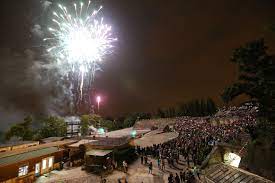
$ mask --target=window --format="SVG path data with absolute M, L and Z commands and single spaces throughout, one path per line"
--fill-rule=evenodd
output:
M 35 166 L 35 174 L 39 174 L 40 172 L 40 163 L 36 163 Z
M 49 160 L 49 164 L 48 165 L 50 169 L 53 165 L 53 157 L 50 157 Z
M 18 176 L 20 176 L 18 177 L 23 176 L 28 174 L 28 165 L 24 165 L 26 166 L 21 166 L 19 169 Z
M 224 157 L 225 164 L 228 164 L 235 167 L 239 167 L 240 161 L 241 161 L 241 157 L 236 154 L 232 153 L 226 153 L 224 156 Z
M 47 168 L 47 161 L 48 160 L 44 159 L 42 161 L 42 168 L 43 170 Z

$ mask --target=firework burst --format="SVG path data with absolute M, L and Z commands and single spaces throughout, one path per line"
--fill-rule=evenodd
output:
M 91 6 L 91 0 L 86 4 L 82 3 L 78 4 L 74 4 L 71 10 L 60 4 L 59 4 L 57 9 L 52 13 L 53 19 L 52 17 L 53 27 L 48 28 L 51 36 L 44 39 L 49 47 L 47 51 L 54 57 L 63 73 L 67 74 L 72 73 L 78 76 L 80 95 L 82 99 L 82 92 L 84 83 L 89 83 L 90 85 L 94 78 L 95 72 L 99 69 L 99 65 L 105 55 L 112 53 L 113 44 L 117 39 L 112 36 L 111 26 L 104 24 L 103 18 L 98 16 L 103 6 L 95 10 Z M 87 82 L 83 81 L 87 78 Z

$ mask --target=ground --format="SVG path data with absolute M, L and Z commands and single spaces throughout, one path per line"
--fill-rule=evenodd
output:
M 148 174 L 148 166 L 141 164 L 139 159 L 133 163 L 129 165 L 129 169 L 127 175 L 123 172 L 117 170 L 107 176 L 103 177 L 107 180 L 107 183 L 117 183 L 119 178 L 126 178 L 129 183 L 166 183 L 168 177 L 171 172 L 175 175 L 175 173 L 179 173 L 181 170 L 185 170 L 187 168 L 186 163 L 181 156 L 179 163 L 174 167 L 169 167 L 166 161 L 166 170 L 164 171 L 159 170 L 157 166 L 157 160 L 149 158 L 149 160 L 153 162 L 153 174 Z M 100 182 L 100 177 L 93 174 L 90 174 L 85 171 L 81 170 L 81 166 L 76 168 L 74 168 L 67 170 L 57 171 L 53 171 L 49 174 L 39 177 L 36 183 L 42 183 L 69 182 L 84 182 L 82 183 L 89 182 Z M 176 137 L 178 134 L 174 132 L 166 133 L 161 133 L 158 131 L 153 131 L 136 140 L 137 141 L 133 143 L 143 146 L 151 145 L 153 143 L 158 143 L 167 141 Z
M 149 159 L 149 160 L 153 162 L 153 174 L 148 174 L 148 166 L 142 165 L 139 159 L 129 166 L 129 170 L 127 174 L 123 172 L 119 171 L 115 171 L 111 174 L 107 176 L 104 176 L 108 183 L 117 183 L 119 178 L 126 178 L 129 183 L 167 183 L 167 179 L 171 171 L 175 176 L 175 173 L 179 173 L 182 169 L 186 170 L 186 162 L 182 160 L 178 163 L 176 167 L 169 167 L 166 161 L 166 170 L 164 171 L 159 170 L 155 159 Z M 93 174 L 90 174 L 84 171 L 80 167 L 74 168 L 69 170 L 55 171 L 52 172 L 46 176 L 40 176 L 36 183 L 47 183 L 66 182 L 70 182 L 68 183 L 75 182 L 100 182 L 100 177 Z

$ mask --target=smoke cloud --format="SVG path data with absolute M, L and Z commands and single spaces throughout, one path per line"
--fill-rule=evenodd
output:
M 5 129 L 6 126 L 23 119 L 22 116 L 27 115 L 39 116 L 42 115 L 66 115 L 70 110 L 70 104 L 71 92 L 69 88 L 56 71 L 53 65 L 49 64 L 46 60 L 39 58 L 35 52 L 30 49 L 22 50 L 0 49 L 0 60 L 1 58 L 0 67 L 0 112 L 1 116 L 0 120 L 1 128 Z

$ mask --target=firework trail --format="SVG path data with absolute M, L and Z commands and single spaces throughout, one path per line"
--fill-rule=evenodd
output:
M 74 4 L 72 10 L 58 3 L 58 8 L 52 14 L 53 27 L 49 27 L 50 36 L 44 39 L 47 43 L 48 47 L 47 51 L 54 57 L 58 66 L 62 73 L 68 75 L 71 73 L 78 77 L 80 96 L 82 98 L 84 86 L 87 82 L 89 86 L 94 79 L 95 73 L 99 68 L 99 65 L 105 55 L 112 53 L 113 43 L 118 40 L 112 36 L 111 26 L 104 24 L 103 18 L 98 16 L 103 6 L 95 10 L 91 8 L 91 0 L 86 5 L 80 1 L 79 5 Z

